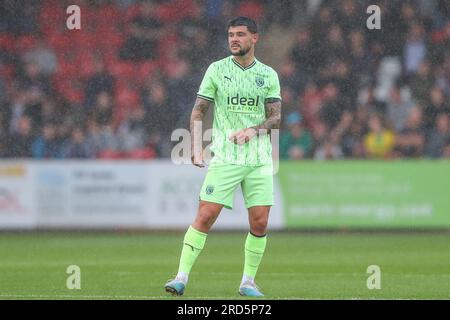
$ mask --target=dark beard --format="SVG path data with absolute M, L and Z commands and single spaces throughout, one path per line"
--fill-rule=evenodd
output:
M 243 56 L 247 54 L 250 50 L 250 48 L 249 48 L 246 50 L 245 50 L 241 48 L 237 53 L 232 53 L 234 52 L 230 51 L 233 56 Z

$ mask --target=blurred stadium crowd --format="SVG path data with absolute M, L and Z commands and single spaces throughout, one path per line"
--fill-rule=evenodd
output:
M 42 0 L 17 1 L 5 0 L 0 3 L 0 158 L 85 158 L 146 159 L 169 157 L 172 145 L 170 135 L 177 128 L 186 128 L 199 84 L 209 63 L 228 55 L 225 28 L 228 19 L 238 15 L 245 15 L 255 18 L 266 32 L 273 27 L 280 27 L 295 40 L 278 69 L 282 88 L 284 117 L 280 143 L 280 154 L 283 159 L 396 158 L 450 158 L 450 0 L 383 1 L 322 1 L 318 0 L 288 1 L 173 0 L 165 1 L 113 0 L 90 0 L 80 1 Z M 68 30 L 66 26 L 66 7 L 77 3 L 81 8 L 81 30 Z M 381 9 L 381 30 L 368 30 L 366 7 L 376 3 Z M 279 47 L 287 45 L 280 40 Z

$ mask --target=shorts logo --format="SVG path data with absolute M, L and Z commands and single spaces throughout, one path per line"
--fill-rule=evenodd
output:
M 209 184 L 206 188 L 206 194 L 210 195 L 211 194 L 212 194 L 214 190 L 214 186 L 210 185 Z
M 262 87 L 264 84 L 264 78 L 257 76 L 256 76 L 255 80 L 256 84 L 258 87 Z

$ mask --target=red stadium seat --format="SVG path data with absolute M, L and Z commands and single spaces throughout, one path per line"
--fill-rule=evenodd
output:
M 149 60 L 150 61 L 143 62 L 137 65 L 136 68 L 137 68 L 135 78 L 138 84 L 143 84 L 153 73 L 158 67 L 158 62 Z
M 132 21 L 135 17 L 139 15 L 140 11 L 140 5 L 138 2 L 127 7 L 126 11 L 123 18 L 125 22 L 127 22 Z
M 58 54 L 66 52 L 68 50 L 75 50 L 76 48 L 72 38 L 71 37 L 70 33 L 66 32 L 54 32 L 50 34 L 49 34 L 47 38 L 47 41 L 50 47 L 55 50 L 56 53 Z
M 120 61 L 120 60 L 113 63 L 106 62 L 107 67 L 110 74 L 118 78 L 129 79 L 130 79 L 134 78 L 135 74 L 135 68 L 134 63 L 130 62 Z
M 76 104 L 81 104 L 84 100 L 84 88 L 81 82 L 80 83 L 77 79 L 65 77 L 64 75 L 57 75 L 53 77 L 54 87 L 58 93 L 62 95 L 69 103 Z
M 261 20 L 264 16 L 264 5 L 259 1 L 251 0 L 253 1 L 247 1 L 240 3 L 237 7 L 235 11 L 237 14 L 238 12 L 240 16 L 246 16 L 251 18 L 257 21 Z
M 112 50 L 116 51 L 122 46 L 126 39 L 126 35 L 125 37 L 116 26 L 112 25 L 102 26 L 97 29 L 96 36 L 98 40 L 98 46 L 103 50 Z
M 118 7 L 113 5 L 106 5 L 97 9 L 95 12 L 96 19 L 97 29 L 100 28 L 110 27 L 112 25 L 116 25 L 122 23 L 124 18 L 122 13 Z
M 82 50 L 95 50 L 98 46 L 98 40 L 95 33 L 93 32 L 89 32 L 86 30 L 82 29 L 82 30 L 77 31 L 72 35 L 74 43 L 77 49 Z
M 130 110 L 134 108 L 139 104 L 140 100 L 139 92 L 136 89 L 127 87 L 128 86 L 118 86 L 118 88 L 116 88 L 115 95 L 115 99 L 116 105 L 119 109 L 123 109 Z
M 167 23 L 175 23 L 179 22 L 185 18 L 198 16 L 201 12 L 199 5 L 195 1 L 189 0 L 176 0 L 163 3 L 158 7 L 156 15 L 163 21 Z
M 15 51 L 20 54 L 24 53 L 30 50 L 36 46 L 36 39 L 34 36 L 30 35 L 23 35 L 25 36 L 20 36 L 15 42 Z
M 42 6 L 39 15 L 38 19 L 40 28 L 45 35 L 50 34 L 53 30 L 61 31 L 65 26 L 67 17 L 65 9 L 61 2 L 62 1 L 57 1 L 51 0 L 53 1 L 45 1 Z
M 147 148 L 143 148 L 145 149 L 141 149 L 133 150 L 131 151 L 126 154 L 126 158 L 131 159 L 153 159 L 156 157 L 156 153 L 153 149 Z
M 57 72 L 56 70 L 57 75 L 67 79 L 68 78 L 76 78 L 78 75 L 78 67 L 76 64 L 76 60 L 72 61 L 70 61 L 61 57 L 58 61 L 58 67 Z
M 10 52 L 12 52 L 14 49 L 14 43 L 15 41 L 13 36 L 5 33 L 1 33 L 3 34 L 0 34 L 0 49 Z
M 11 64 L 0 64 L 0 76 L 9 81 L 13 80 L 13 79 L 15 75 L 15 66 Z
M 124 156 L 121 152 L 113 150 L 102 150 L 97 154 L 97 158 L 102 159 L 120 159 L 124 158 Z
M 78 67 L 78 76 L 82 78 L 87 78 L 91 76 L 95 71 L 94 66 L 94 58 L 93 54 L 89 51 L 79 51 L 77 54 L 77 63 L 76 63 Z

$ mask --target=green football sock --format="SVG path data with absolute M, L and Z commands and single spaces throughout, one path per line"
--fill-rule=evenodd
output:
M 207 234 L 199 231 L 190 226 L 187 231 L 184 238 L 183 248 L 181 254 L 179 268 L 178 272 L 186 275 L 190 275 L 189 274 L 198 256 L 203 248 L 206 241 Z
M 244 274 L 243 272 L 244 279 L 254 279 L 256 275 L 258 268 L 263 256 L 265 249 L 267 240 L 267 236 L 265 235 L 261 237 L 257 237 L 250 233 L 248 233 L 245 244 L 245 255 Z

